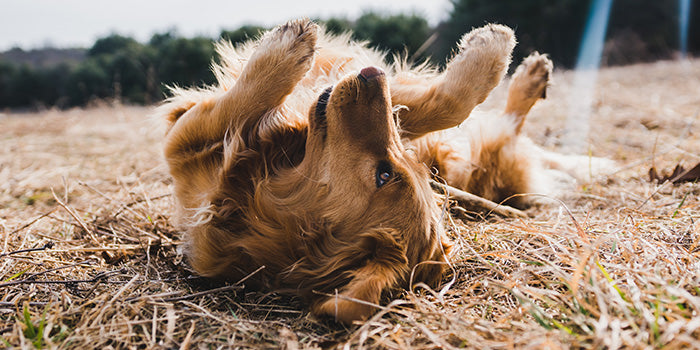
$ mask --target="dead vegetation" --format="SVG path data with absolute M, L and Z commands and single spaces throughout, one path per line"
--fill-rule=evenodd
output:
M 223 284 L 193 276 L 182 256 L 179 235 L 169 220 L 173 209 L 170 181 L 160 158 L 160 132 L 153 132 L 147 109 L 121 106 L 0 116 L 0 346 L 67 348 L 397 348 L 700 348 L 700 184 L 692 182 L 679 184 L 648 182 L 648 169 L 670 170 L 680 163 L 689 169 L 700 160 L 700 59 L 685 63 L 667 62 L 601 70 L 591 129 L 591 153 L 620 161 L 621 169 L 608 177 L 583 183 L 558 207 L 529 209 L 530 218 L 465 221 L 445 215 L 445 222 L 457 244 L 451 273 L 441 290 L 414 289 L 387 296 L 385 306 L 369 321 L 347 329 L 329 320 L 312 319 L 297 299 L 275 294 L 244 290 L 245 282 Z M 548 99 L 534 108 L 525 130 L 533 139 L 555 149 L 562 138 L 572 72 L 557 72 Z M 501 86 L 483 108 L 498 108 L 505 92 Z

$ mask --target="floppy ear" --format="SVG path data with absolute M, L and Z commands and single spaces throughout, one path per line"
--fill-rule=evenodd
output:
M 356 320 L 364 320 L 377 311 L 373 305 L 378 305 L 383 292 L 399 285 L 408 270 L 408 260 L 405 253 L 405 248 L 395 240 L 394 230 L 384 229 L 377 229 L 358 235 L 352 244 L 329 259 L 324 267 L 328 277 L 344 275 L 350 279 L 340 290 L 328 290 L 327 284 L 322 291 L 328 294 L 335 294 L 335 296 L 315 296 L 316 300 L 312 304 L 311 310 L 313 314 L 330 316 L 343 323 L 350 323 Z M 320 288 L 324 281 L 317 281 Z
M 172 109 L 171 109 L 165 113 L 164 117 L 167 123 L 167 130 L 169 131 L 170 129 L 180 117 L 184 114 L 191 108 L 196 104 L 192 102 L 177 106 L 172 106 Z
M 164 121 L 166 128 L 166 135 L 178 119 L 205 97 L 201 95 L 200 91 L 195 90 L 191 91 L 176 87 L 169 87 L 170 93 L 170 97 L 163 101 L 161 105 L 156 108 L 154 114 L 151 116 L 158 118 L 159 121 Z

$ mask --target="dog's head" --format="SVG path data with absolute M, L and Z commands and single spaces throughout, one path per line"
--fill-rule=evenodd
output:
M 309 127 L 304 159 L 290 176 L 301 176 L 309 186 L 298 186 L 293 190 L 305 198 L 307 215 L 319 220 L 335 242 L 350 242 L 346 244 L 325 243 L 317 249 L 319 255 L 336 254 L 324 268 L 328 270 L 345 268 L 352 271 L 316 271 L 322 275 L 340 276 L 323 286 L 309 286 L 315 289 L 348 283 L 351 275 L 359 273 L 365 263 L 374 259 L 393 268 L 396 275 L 402 275 L 395 283 L 408 282 L 409 275 L 413 272 L 414 280 L 432 283 L 440 278 L 443 267 L 439 264 L 418 264 L 425 261 L 443 261 L 447 244 L 443 239 L 443 229 L 440 222 L 440 211 L 429 183 L 429 174 L 426 167 L 418 162 L 414 153 L 402 144 L 397 123 L 393 113 L 387 78 L 379 68 L 370 67 L 362 70 L 360 74 L 346 77 L 333 87 L 324 91 L 309 111 Z M 344 253 L 343 246 L 353 246 L 348 248 Z

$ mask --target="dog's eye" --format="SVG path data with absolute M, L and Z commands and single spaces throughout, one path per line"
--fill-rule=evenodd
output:
M 378 164 L 375 175 L 375 179 L 376 187 L 379 188 L 389 182 L 394 176 L 392 168 L 389 163 L 385 161 L 382 161 Z

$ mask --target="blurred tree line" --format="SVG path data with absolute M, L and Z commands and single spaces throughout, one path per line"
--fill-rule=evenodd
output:
M 163 99 L 168 85 L 194 86 L 214 83 L 214 78 L 209 69 L 214 55 L 213 39 L 206 37 L 183 38 L 172 32 L 154 34 L 146 44 L 117 34 L 100 38 L 87 50 L 82 60 L 46 65 L 39 65 L 5 59 L 0 53 L 0 108 L 14 107 L 55 106 L 61 108 L 86 105 L 92 100 L 111 99 L 138 104 L 153 103 Z M 450 57 L 460 36 L 471 29 L 491 22 L 502 23 L 514 28 L 519 42 L 514 55 L 516 62 L 534 50 L 549 53 L 558 67 L 574 67 L 591 1 L 569 0 L 503 0 L 498 2 L 487 0 L 451 0 L 453 8 L 446 20 L 432 28 L 422 16 L 415 14 L 390 15 L 368 12 L 356 19 L 334 18 L 319 20 L 330 31 L 336 33 L 352 31 L 354 39 L 367 41 L 370 46 L 406 57 L 415 64 L 428 59 L 441 66 Z M 679 0 L 615 0 L 611 12 L 603 61 L 606 65 L 625 64 L 673 57 L 679 46 Z M 691 9 L 688 49 L 692 53 L 700 52 L 700 4 L 696 0 Z M 267 28 L 247 25 L 234 30 L 223 30 L 219 36 L 236 44 L 256 37 Z

